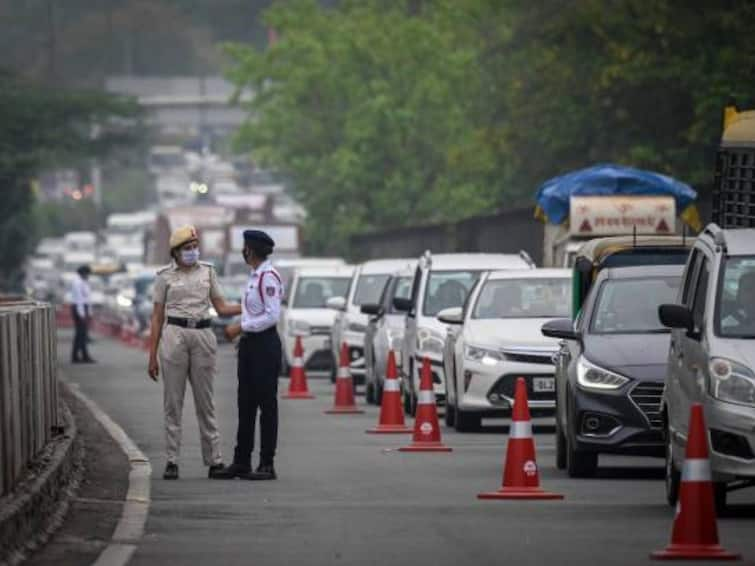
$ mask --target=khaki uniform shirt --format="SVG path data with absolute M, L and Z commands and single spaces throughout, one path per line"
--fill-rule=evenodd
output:
M 195 266 L 187 271 L 183 271 L 174 263 L 158 271 L 154 287 L 153 302 L 165 304 L 165 316 L 200 320 L 209 318 L 210 300 L 216 298 L 223 298 L 218 284 L 216 271 L 212 265 L 204 262 L 198 262 Z

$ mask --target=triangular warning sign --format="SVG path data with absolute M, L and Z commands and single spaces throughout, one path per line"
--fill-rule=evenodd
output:
M 588 219 L 585 219 L 581 224 L 579 228 L 579 233 L 586 232 L 592 232 L 592 228 L 590 223 Z
M 661 233 L 669 233 L 670 229 L 665 219 L 661 218 L 656 228 L 656 232 Z

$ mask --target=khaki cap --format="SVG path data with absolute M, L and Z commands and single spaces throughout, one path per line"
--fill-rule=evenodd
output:
M 198 240 L 198 235 L 195 227 L 191 225 L 188 225 L 177 228 L 170 237 L 169 246 L 171 250 L 181 246 L 186 243 L 193 240 Z

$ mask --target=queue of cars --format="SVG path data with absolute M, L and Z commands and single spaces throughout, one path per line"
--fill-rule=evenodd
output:
M 282 324 L 289 363 L 296 335 L 304 340 L 307 368 L 329 372 L 334 369 L 340 344 L 347 343 L 353 375 L 364 384 L 367 402 L 380 404 L 389 351 L 393 350 L 399 371 L 405 412 L 415 411 L 419 364 L 426 356 L 431 362 L 436 399 L 445 409 L 445 424 L 462 432 L 479 428 L 485 419 L 511 416 L 515 379 L 525 377 L 532 417 L 555 420 L 556 465 L 573 477 L 589 477 L 597 471 L 600 453 L 666 457 L 667 499 L 674 504 L 678 494 L 690 404 L 703 402 L 709 427 L 712 466 L 718 505 L 725 505 L 727 491 L 755 483 L 755 230 L 721 230 L 712 224 L 698 238 L 643 236 L 604 238 L 589 241 L 577 252 L 573 270 L 537 268 L 526 254 L 425 254 L 415 261 L 406 259 L 372 261 L 361 265 L 299 268 L 294 272 Z

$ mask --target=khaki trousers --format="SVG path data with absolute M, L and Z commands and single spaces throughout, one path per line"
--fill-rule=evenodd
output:
M 216 372 L 216 359 L 217 341 L 211 329 L 188 329 L 169 324 L 164 327 L 161 338 L 159 351 L 161 370 L 164 386 L 164 408 L 166 432 L 167 461 L 177 463 L 180 454 L 182 413 L 187 379 L 191 385 L 199 428 L 203 460 L 205 465 L 221 464 L 220 439 L 215 414 L 213 388 Z

